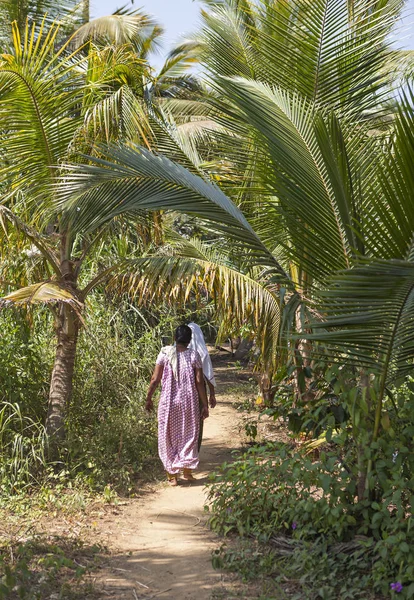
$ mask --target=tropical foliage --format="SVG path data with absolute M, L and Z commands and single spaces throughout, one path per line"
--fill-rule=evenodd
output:
M 79 336 L 88 321 L 88 299 L 98 292 L 143 312 L 155 303 L 205 307 L 212 300 L 222 336 L 238 330 L 254 341 L 254 356 L 269 414 L 287 419 L 295 433 L 312 438 L 312 450 L 329 449 L 305 474 L 303 457 L 269 459 L 276 473 L 297 474 L 302 483 L 297 507 L 272 480 L 262 479 L 281 501 L 278 509 L 268 497 L 257 498 L 252 485 L 251 499 L 261 517 L 246 515 L 241 505 L 239 517 L 228 518 L 228 503 L 215 500 L 218 528 L 227 532 L 251 521 L 251 531 L 261 536 L 295 518 L 298 505 L 308 515 L 303 540 L 322 535 L 327 545 L 360 534 L 374 536 L 376 557 L 384 552 L 387 536 L 401 542 L 383 575 L 386 581 L 397 570 L 404 581 L 412 577 L 405 549 L 410 529 L 408 515 L 411 499 L 402 489 L 412 489 L 412 466 L 406 455 L 412 450 L 412 417 L 402 429 L 400 417 L 412 401 L 404 386 L 410 385 L 414 356 L 412 336 L 414 273 L 413 269 L 414 209 L 414 97 L 412 53 L 400 51 L 391 43 L 404 6 L 403 0 L 225 0 L 204 2 L 202 29 L 196 37 L 173 50 L 158 74 L 149 65 L 149 56 L 159 40 L 162 28 L 141 12 L 120 11 L 115 17 L 89 22 L 84 11 L 81 26 L 51 23 L 37 19 L 40 2 L 15 25 L 0 64 L 2 278 L 3 305 L 44 304 L 54 317 L 57 345 L 50 387 L 46 431 L 55 451 L 64 449 L 65 418 L 69 413 L 68 432 L 73 435 L 72 389 Z M 216 491 L 237 504 L 237 478 L 231 470 Z M 269 452 L 266 448 L 262 458 L 253 460 L 252 478 L 260 477 Z M 110 432 L 104 426 L 94 433 L 114 450 Z M 313 487 L 323 489 L 321 502 L 312 502 Z M 120 426 L 124 413 L 114 411 L 114 421 Z M 96 456 L 90 458 L 98 473 L 102 466 Z M 188 68 L 198 62 L 201 78 Z
M 321 0 L 310 4 L 301 2 L 223 2 L 210 4 L 200 41 L 201 57 L 213 93 L 208 99 L 220 128 L 207 127 L 195 148 L 188 140 L 186 156 L 161 138 L 157 146 L 163 157 L 139 148 L 108 147 L 99 163 L 91 156 L 92 165 L 71 166 L 59 189 L 60 202 L 83 218 L 98 214 L 97 201 L 109 211 L 134 208 L 137 196 L 145 189 L 149 203 L 162 186 L 163 209 L 187 211 L 210 223 L 204 243 L 174 241 L 163 253 L 124 267 L 139 270 L 129 278 L 132 292 L 147 298 L 149 288 L 158 289 L 163 281 L 174 299 L 180 291 L 188 296 L 190 287 L 208 289 L 232 319 L 252 320 L 260 344 L 269 351 L 260 355 L 271 379 L 287 373 L 295 376 L 293 409 L 304 412 L 321 398 L 317 391 L 326 363 L 338 362 L 346 367 L 345 382 L 328 375 L 336 400 L 345 409 L 344 432 L 350 426 L 353 451 L 350 470 L 358 500 L 357 511 L 386 494 L 387 485 L 381 478 L 382 452 L 379 440 L 393 437 L 388 397 L 412 370 L 411 315 L 412 194 L 413 112 L 411 81 L 404 81 L 406 56 L 390 48 L 390 33 L 402 10 L 402 3 L 329 2 Z M 339 426 L 330 420 L 321 441 L 332 441 L 332 430 Z

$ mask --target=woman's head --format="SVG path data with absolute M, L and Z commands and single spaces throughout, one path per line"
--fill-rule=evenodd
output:
M 192 331 L 190 327 L 186 325 L 181 325 L 176 329 L 175 334 L 175 339 L 176 343 L 184 345 L 188 345 L 190 343 L 192 336 Z

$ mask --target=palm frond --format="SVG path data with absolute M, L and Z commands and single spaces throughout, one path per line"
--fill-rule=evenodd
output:
M 261 158 L 261 175 L 265 185 L 277 199 L 274 209 L 279 219 L 290 235 L 287 240 L 274 239 L 284 245 L 287 253 L 304 267 L 312 267 L 313 276 L 321 281 L 329 274 L 346 266 L 358 244 L 355 233 L 352 187 L 352 175 L 347 164 L 347 145 L 338 120 L 333 120 L 330 126 L 326 115 L 297 95 L 252 81 L 236 78 L 223 81 L 223 86 L 232 97 L 233 104 L 240 108 L 239 118 L 254 129 L 257 143 L 267 149 Z M 371 146 L 366 135 L 358 146 L 362 154 Z M 361 141 L 361 133 L 357 130 L 347 132 L 351 137 L 350 145 L 356 139 Z M 295 239 L 295 244 L 289 247 L 289 239 Z M 237 137 L 232 144 L 237 145 Z
M 0 225 L 8 238 L 7 223 L 11 223 L 16 230 L 23 234 L 25 238 L 29 240 L 39 251 L 46 259 L 57 276 L 61 275 L 60 265 L 58 259 L 53 250 L 47 242 L 41 235 L 31 228 L 5 206 L 0 205 Z
M 376 173 L 377 186 L 369 185 L 364 210 L 364 230 L 367 244 L 374 255 L 383 258 L 396 258 L 412 260 L 414 253 L 414 174 L 412 166 L 414 159 L 414 92 L 412 87 L 408 86 L 402 96 L 394 126 L 394 135 L 385 147 L 381 160 L 377 160 Z
M 133 13 L 119 14 L 115 14 L 95 19 L 83 25 L 71 36 L 70 41 L 71 45 L 78 48 L 82 46 L 89 41 L 108 43 L 120 45 L 130 42 L 139 41 L 146 36 L 148 29 L 155 27 L 155 22 L 147 15 L 139 11 Z
M 93 230 L 115 217 L 124 214 L 155 210 L 172 210 L 195 215 L 212 222 L 218 230 L 224 230 L 236 240 L 243 240 L 243 244 L 255 258 L 259 264 L 265 264 L 281 277 L 289 283 L 285 272 L 255 233 L 243 215 L 225 194 L 213 183 L 194 174 L 163 156 L 158 156 L 136 146 L 124 147 L 111 145 L 106 148 L 101 148 L 101 159 L 88 157 L 92 164 L 66 165 L 67 173 L 61 180 L 56 190 L 58 204 L 65 210 L 74 230 Z
M 224 2 L 203 13 L 205 26 L 201 35 L 204 46 L 203 61 L 213 81 L 217 84 L 217 76 L 232 77 L 239 76 L 281 86 L 292 92 L 297 92 L 309 100 L 356 115 L 365 110 L 381 105 L 384 95 L 389 94 L 389 85 L 395 78 L 394 53 L 390 48 L 390 34 L 398 21 L 404 4 L 403 0 L 389 0 L 385 3 L 366 0 L 351 4 L 346 0 L 280 0 L 276 2 L 246 0 L 242 2 Z
M 173 116 L 176 123 L 180 124 L 189 120 L 196 119 L 203 119 L 207 117 L 214 119 L 214 116 L 217 115 L 217 110 L 209 103 L 207 98 L 199 99 L 173 98 L 161 98 L 157 100 L 157 105 L 164 109 Z
M 185 40 L 170 51 L 164 63 L 161 67 L 156 76 L 157 83 L 159 84 L 164 77 L 172 78 L 181 77 L 182 75 L 187 73 L 188 69 L 195 65 L 199 59 L 199 54 L 200 46 L 198 42 L 194 40 Z
M 70 290 L 55 282 L 49 281 L 34 284 L 16 291 L 9 294 L 0 299 L 0 306 L 36 304 L 61 303 L 65 303 L 70 305 L 78 311 L 82 308 L 82 305 L 76 297 Z
M 320 309 L 327 317 L 314 326 L 316 332 L 311 337 L 326 344 L 332 354 L 343 355 L 345 350 L 349 359 L 380 374 L 384 385 L 403 377 L 413 369 L 414 349 L 412 326 L 414 314 L 414 214 L 414 181 L 412 167 L 414 156 L 414 93 L 408 88 L 395 124 L 395 135 L 377 164 L 379 187 L 367 187 L 367 195 L 363 207 L 363 226 L 366 246 L 376 258 L 370 261 L 358 261 L 356 267 L 340 273 L 331 280 L 326 290 L 321 293 Z
M 0 118 L 2 130 L 0 141 L 0 179 L 9 191 L 30 190 L 33 199 L 40 195 L 44 198 L 50 195 L 49 185 L 56 173 L 57 166 L 66 152 L 78 125 L 79 106 L 82 97 L 84 82 L 80 68 L 84 58 L 80 56 L 68 56 L 66 45 L 56 51 L 56 41 L 60 26 L 54 25 L 48 31 L 43 27 L 37 32 L 33 26 L 30 30 L 27 26 L 24 38 L 20 38 L 16 23 L 13 27 L 14 43 L 14 55 L 1 55 L 0 60 Z
M 147 112 L 145 110 L 142 103 L 132 91 L 128 85 L 123 85 L 115 91 L 110 90 L 104 94 L 102 99 L 91 103 L 85 114 L 82 130 L 87 134 L 93 144 L 100 140 L 104 141 L 129 140 L 143 144 L 151 149 L 153 134 Z
M 321 309 L 325 315 L 325 320 L 313 323 L 314 333 L 308 337 L 324 344 L 329 355 L 339 357 L 381 375 L 385 384 L 393 383 L 413 370 L 414 350 L 414 337 L 412 331 L 412 325 L 414 321 L 414 264 L 408 261 L 386 260 L 377 260 L 339 274 L 333 278 L 328 289 L 321 294 Z
M 222 326 L 227 332 L 249 324 L 261 354 L 262 365 L 273 366 L 277 356 L 280 322 L 280 312 L 278 298 L 278 286 L 268 284 L 264 269 L 235 263 L 224 247 L 220 248 L 216 241 L 213 245 L 195 239 L 186 240 L 170 233 L 168 240 L 171 245 L 158 249 L 156 256 L 148 256 L 126 262 L 122 265 L 121 270 L 111 281 L 110 288 L 118 293 L 128 293 L 137 301 L 147 304 L 156 301 L 168 301 L 172 303 L 184 303 L 190 300 L 205 304 L 207 298 L 211 298 L 215 303 Z
M 201 159 L 195 142 L 192 137 L 185 135 L 185 131 L 177 127 L 173 119 L 161 108 L 154 107 L 153 113 L 151 119 L 152 127 L 154 134 L 154 143 L 158 152 L 167 158 L 182 165 L 191 172 L 195 174 L 203 176 L 200 167 Z
M 140 59 L 148 61 L 150 53 L 159 53 L 160 49 L 161 49 L 162 39 L 164 32 L 163 28 L 156 24 L 149 32 L 148 34 L 144 36 L 140 39 L 138 44 L 134 44 L 138 47 L 138 55 Z
M 202 47 L 202 63 L 206 65 L 213 77 L 217 75 L 229 77 L 238 76 L 255 79 L 254 61 L 254 47 L 250 36 L 255 33 L 246 24 L 243 10 L 223 3 L 223 5 L 216 6 L 211 10 L 203 12 L 204 27 L 200 39 Z

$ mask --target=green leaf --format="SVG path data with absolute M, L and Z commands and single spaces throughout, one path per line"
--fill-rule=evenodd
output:
M 321 485 L 323 490 L 326 494 L 330 491 L 332 480 L 331 481 L 331 476 L 327 474 L 325 474 L 321 476 Z

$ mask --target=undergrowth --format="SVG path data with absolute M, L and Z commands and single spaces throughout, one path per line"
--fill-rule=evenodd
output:
M 147 387 L 161 343 L 160 327 L 150 331 L 134 311 L 115 312 L 111 318 L 109 309 L 102 309 L 98 305 L 93 308 L 94 319 L 82 336 L 78 353 L 73 398 L 68 417 L 68 448 L 71 467 L 77 474 L 81 474 L 87 483 L 93 488 L 101 490 L 109 483 L 122 494 L 134 493 L 137 480 L 144 470 L 156 472 L 153 457 L 157 455 L 156 434 L 156 421 L 145 412 L 144 404 Z
M 254 553 L 249 540 L 243 549 L 223 546 L 214 556 L 215 566 L 236 570 L 247 579 L 265 574 L 279 582 L 294 580 L 299 588 L 290 598 L 328 599 L 373 598 L 375 594 L 388 596 L 392 585 L 399 582 L 402 586 L 399 597 L 408 599 L 414 597 L 414 562 L 410 550 L 414 543 L 414 532 L 409 511 L 409 496 L 404 481 L 381 502 L 360 504 L 355 501 L 355 484 L 350 475 L 333 453 L 322 454 L 320 460 L 312 461 L 310 457 L 282 445 L 269 444 L 251 448 L 233 463 L 224 465 L 221 471 L 213 476 L 209 492 L 212 528 L 220 534 L 258 540 L 263 545 L 261 550 Z
M 407 599 L 414 597 L 414 562 L 411 549 L 414 545 L 414 533 L 411 510 L 414 495 L 411 444 L 411 427 L 408 417 L 401 414 L 403 421 L 393 442 L 374 449 L 383 457 L 376 462 L 377 500 L 358 501 L 356 495 L 357 482 L 352 462 L 352 447 L 331 442 L 315 455 L 306 448 L 299 449 L 290 444 L 277 443 L 257 444 L 212 476 L 209 495 L 212 529 L 234 541 L 217 550 L 213 556 L 214 566 L 237 571 L 246 581 L 265 575 L 282 586 L 287 598 L 336 600 L 396 597 Z M 412 399 L 412 395 L 406 403 L 406 410 L 410 410 Z M 244 543 L 235 543 L 235 535 Z
M 97 545 L 86 545 L 81 540 L 56 537 L 52 539 L 44 536 L 36 535 L 30 539 L 12 540 L 5 542 L 0 542 L 0 600 L 38 600 L 44 598 L 59 598 L 67 600 L 80 600 L 88 598 L 92 599 L 100 597 L 99 592 L 94 588 L 90 575 L 101 565 L 101 559 L 104 549 Z
M 335 600 L 383 598 L 414 599 L 414 530 L 412 518 L 414 499 L 414 381 L 411 377 L 390 392 L 383 404 L 381 416 L 381 435 L 374 439 L 371 434 L 370 414 L 364 408 L 367 400 L 356 387 L 352 370 L 334 368 L 323 369 L 311 382 L 308 403 L 295 403 L 292 379 L 280 386 L 273 407 L 256 406 L 250 401 L 239 407 L 249 411 L 243 427 L 252 440 L 252 447 L 212 476 L 209 491 L 210 524 L 215 531 L 230 539 L 212 555 L 215 566 L 235 571 L 247 581 L 263 576 L 281 585 L 287 599 Z M 277 442 L 261 442 L 258 428 L 263 415 L 275 419 L 279 428 L 284 422 L 284 429 Z M 369 467 L 363 488 L 360 484 L 366 463 Z M 374 396 L 375 377 L 371 377 L 371 392 Z

